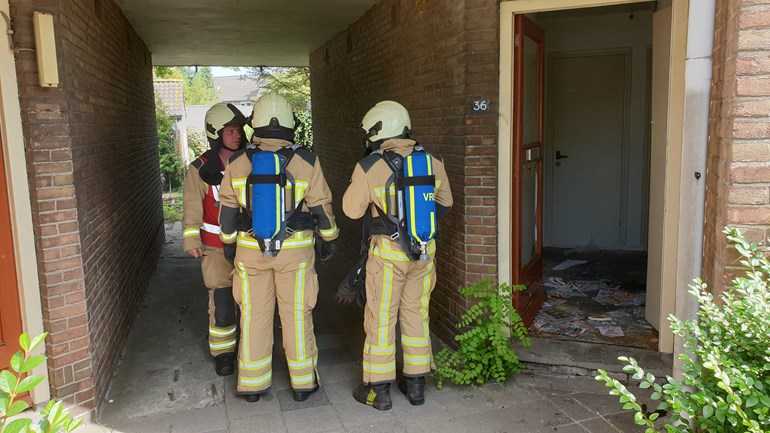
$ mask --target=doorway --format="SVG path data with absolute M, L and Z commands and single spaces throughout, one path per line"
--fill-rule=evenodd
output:
M 542 325 L 542 311 L 563 304 L 549 320 L 566 324 L 577 309 L 578 324 L 557 337 L 574 339 L 596 333 L 599 342 L 673 351 L 673 337 L 664 318 L 672 311 L 674 290 L 661 283 L 671 271 L 658 263 L 668 249 L 677 247 L 661 242 L 666 232 L 655 209 L 663 208 L 669 199 L 669 191 L 676 188 L 677 161 L 664 156 L 681 148 L 681 131 L 676 132 L 677 98 L 681 93 L 679 46 L 685 46 L 676 30 L 686 26 L 686 1 L 660 2 L 553 0 L 534 2 L 524 0 L 501 3 L 501 109 L 500 134 L 500 220 L 511 219 L 510 227 L 499 226 L 500 280 L 528 285 L 523 297 L 533 290 L 546 294 L 534 317 L 530 311 L 522 311 L 525 321 Z M 527 49 L 539 51 L 544 65 L 539 72 L 544 89 L 539 107 L 529 102 L 531 93 L 519 83 L 538 83 L 538 79 L 527 78 Z M 539 111 L 542 146 L 532 160 L 527 152 L 531 141 L 523 139 L 526 124 L 523 119 L 537 117 Z M 539 260 L 540 284 L 528 284 L 525 278 L 534 262 L 521 261 L 531 256 Z M 542 178 L 534 196 L 529 198 L 532 169 L 525 164 L 537 161 L 542 169 L 533 171 Z M 544 43 L 536 47 L 527 43 L 527 28 L 542 32 Z M 667 184 L 651 182 L 650 170 L 668 176 Z M 590 302 L 565 302 L 564 296 L 572 292 Z M 607 315 L 620 308 L 633 307 L 626 315 Z M 641 342 L 632 337 L 635 331 L 644 328 Z M 507 54 L 505 39 L 510 38 L 512 54 Z M 533 255 L 524 254 L 534 244 Z M 650 125 L 656 114 L 661 121 Z M 594 325 L 588 321 L 589 316 L 598 320 Z M 596 302 L 599 308 L 585 308 Z M 514 77 L 509 86 L 505 77 Z M 681 17 L 674 21 L 674 10 Z

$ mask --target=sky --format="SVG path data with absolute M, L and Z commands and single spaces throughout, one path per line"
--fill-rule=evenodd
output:
M 230 76 L 239 75 L 239 71 L 244 69 L 246 68 L 237 68 L 240 70 L 233 70 L 232 68 L 226 67 L 211 67 L 213 76 L 217 77 L 220 76 Z

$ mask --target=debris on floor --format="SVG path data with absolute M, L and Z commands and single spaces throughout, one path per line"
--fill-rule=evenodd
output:
M 598 251 L 590 244 L 586 247 L 571 250 L 551 248 L 544 250 L 544 279 L 543 286 L 547 294 L 547 299 L 530 327 L 530 335 L 549 338 L 568 338 L 586 342 L 603 343 L 657 350 L 658 333 L 645 319 L 646 283 L 646 252 Z M 567 259 L 565 256 L 574 254 L 579 249 L 581 253 Z
M 622 337 L 625 335 L 621 327 L 616 325 L 612 325 L 608 326 L 598 326 L 599 331 L 603 336 L 608 337 Z

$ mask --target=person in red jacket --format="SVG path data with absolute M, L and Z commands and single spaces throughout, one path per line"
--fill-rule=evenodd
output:
M 245 147 L 247 141 L 243 127 L 248 121 L 233 104 L 219 103 L 207 110 L 204 128 L 211 148 L 190 164 L 186 174 L 184 188 L 183 249 L 193 258 L 202 258 L 202 271 L 204 284 L 209 290 L 209 353 L 214 357 L 216 373 L 221 376 L 233 375 L 238 339 L 236 309 L 232 292 L 232 279 L 233 266 L 224 256 L 222 243 L 220 239 L 219 208 L 219 190 L 224 171 L 230 157 L 237 151 Z

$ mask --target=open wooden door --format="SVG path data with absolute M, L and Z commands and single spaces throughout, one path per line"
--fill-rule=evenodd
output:
M 2 141 L 2 135 L 0 135 L 0 369 L 8 368 L 11 356 L 19 349 L 18 341 L 22 328 L 14 251 L 11 227 L 11 217 L 8 196 L 8 189 L 6 180 Z
M 523 15 L 515 15 L 514 61 L 513 140 L 512 231 L 512 280 L 514 284 L 522 284 L 527 287 L 527 291 L 514 293 L 514 305 L 528 327 L 547 297 L 542 285 L 543 271 L 542 249 L 543 165 L 544 148 L 543 141 L 545 33 L 535 23 Z

